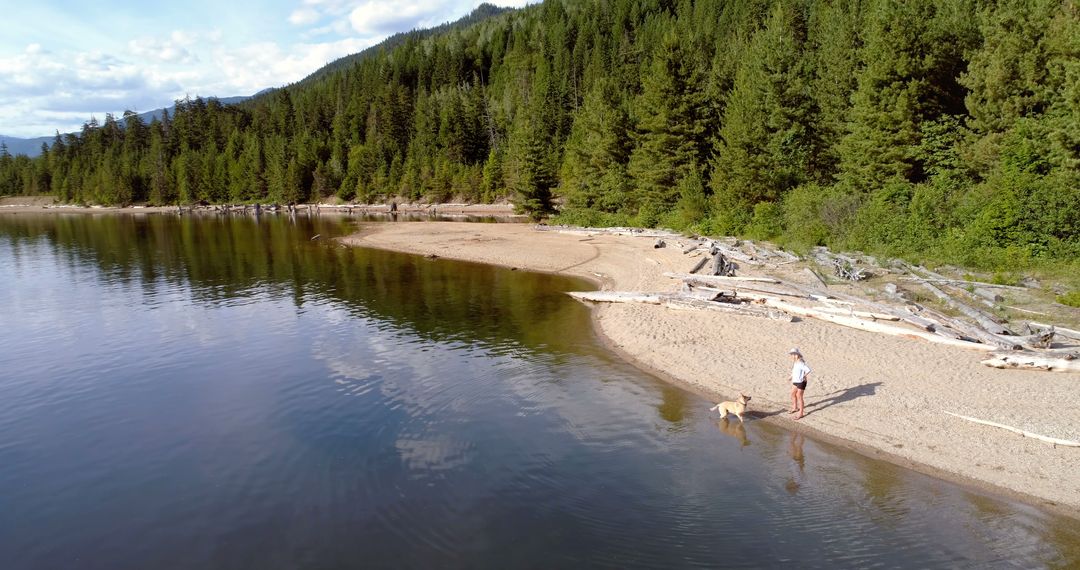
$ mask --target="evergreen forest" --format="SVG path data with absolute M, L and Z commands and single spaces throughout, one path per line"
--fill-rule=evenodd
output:
M 772 239 L 795 249 L 821 244 L 885 254 L 918 256 L 988 268 L 1080 261 L 1080 0 L 549 0 L 510 12 L 487 6 L 457 24 L 395 36 L 392 42 L 329 65 L 305 80 L 230 107 L 202 98 L 179 100 L 173 113 L 147 124 L 132 112 L 87 122 L 79 133 L 57 136 L 39 157 L 13 156 L 0 147 L 0 194 L 51 194 L 68 203 L 163 204 L 262 202 L 295 203 L 329 198 L 369 203 L 390 199 L 488 202 L 509 199 L 524 212 L 573 224 L 657 226 L 706 234 Z

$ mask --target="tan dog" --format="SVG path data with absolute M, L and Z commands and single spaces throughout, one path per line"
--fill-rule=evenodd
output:
M 722 402 L 710 409 L 710 411 L 715 410 L 721 414 L 721 418 L 725 418 L 730 413 L 732 413 L 738 417 L 741 423 L 743 420 L 743 414 L 746 410 L 747 404 L 752 398 L 741 393 L 738 400 L 734 402 L 728 401 Z

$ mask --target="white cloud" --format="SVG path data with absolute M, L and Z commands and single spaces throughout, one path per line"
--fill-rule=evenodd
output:
M 319 12 L 310 8 L 300 8 L 292 12 L 289 17 L 289 22 L 295 25 L 304 26 L 312 24 L 318 21 L 321 17 Z
M 324 65 L 338 58 L 363 50 L 375 42 L 353 37 L 332 42 L 297 44 L 285 49 L 273 42 L 261 42 L 233 49 L 219 49 L 214 56 L 215 65 L 221 72 L 217 85 L 224 89 L 231 85 L 231 92 L 252 93 L 269 86 L 278 86 L 298 81 Z
M 361 35 L 368 36 L 392 33 L 396 31 L 403 31 L 417 27 L 432 17 L 437 16 L 443 12 L 443 7 L 424 2 L 390 2 L 383 0 L 371 0 L 360 4 L 351 10 L 349 14 L 349 21 L 354 31 Z

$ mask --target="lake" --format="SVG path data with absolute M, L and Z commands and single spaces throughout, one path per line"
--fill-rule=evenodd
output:
M 233 217 L 150 215 L 0 215 L 0 566 L 6 569 L 97 568 L 447 568 L 918 567 L 1075 567 L 1080 564 L 1080 522 L 880 462 L 761 421 L 718 422 L 707 401 L 629 366 L 605 350 L 593 332 L 587 309 L 562 293 L 589 285 L 563 277 L 341 246 L 330 238 L 354 231 L 354 222 L 342 217 Z

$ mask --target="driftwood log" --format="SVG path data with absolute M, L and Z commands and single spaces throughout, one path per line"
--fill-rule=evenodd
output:
M 996 335 L 976 326 L 925 307 L 921 307 L 920 314 L 941 323 L 942 327 L 956 331 L 964 338 L 984 343 L 1005 350 L 1018 350 L 1023 348 L 1022 344 L 1014 337 Z
M 693 274 L 703 268 L 705 264 L 709 261 L 709 257 L 702 257 L 694 266 L 688 273 Z
M 694 279 L 703 281 L 707 281 L 714 284 L 736 284 L 749 282 L 756 283 L 767 283 L 778 284 L 783 283 L 778 279 L 767 277 L 745 276 L 696 276 L 696 275 L 665 272 L 664 276 L 675 279 Z
M 816 271 L 811 268 L 807 267 L 803 269 L 805 273 L 807 273 L 819 282 L 820 282 L 822 286 L 827 288 L 828 285 L 823 276 Z
M 1055 333 L 1059 336 L 1075 340 L 1080 340 L 1080 331 L 1073 330 L 1054 325 L 1035 322 L 1029 322 L 1029 328 L 1048 329 L 1053 329 Z
M 941 300 L 947 305 L 973 319 L 986 331 L 995 335 L 1011 335 L 1012 333 L 993 319 L 988 315 L 982 312 L 956 300 L 931 283 L 925 280 L 920 280 L 919 284 L 928 291 Z
M 897 325 L 876 321 L 870 321 L 851 316 L 837 315 L 818 309 L 800 306 L 775 298 L 762 300 L 764 304 L 800 316 L 815 318 L 853 328 L 895 336 L 921 339 L 940 344 L 944 344 L 960 348 L 980 350 L 996 350 L 997 347 L 944 337 L 922 330 L 915 330 Z
M 955 279 L 951 279 L 939 276 L 926 278 L 918 277 L 900 277 L 901 280 L 912 281 L 924 280 L 929 282 L 957 286 L 969 286 L 983 288 L 997 288 L 1017 290 L 1026 290 L 1029 288 L 1018 286 L 997 284 L 975 281 L 970 281 Z M 923 273 L 933 273 L 923 268 L 922 268 Z
M 714 246 L 711 252 L 712 253 L 714 262 L 711 274 L 714 276 L 735 276 L 736 264 L 729 262 L 722 252 L 718 248 Z
M 767 318 L 789 322 L 793 320 L 792 316 L 783 312 L 752 304 L 714 302 L 701 299 L 677 297 L 671 297 L 664 302 L 665 306 L 675 309 L 700 309 L 738 314 L 748 316 Z
M 1021 353 L 1011 352 L 1009 353 L 993 353 L 989 359 L 982 361 L 983 365 L 1001 369 L 1007 369 L 1011 368 L 1041 370 L 1059 372 L 1080 372 L 1080 360 L 1050 357 L 1026 352 Z
M 898 316 L 890 314 L 870 312 L 854 310 L 853 308 L 831 307 L 824 307 L 819 310 L 829 313 L 836 314 L 847 315 L 865 319 L 875 320 L 896 321 L 902 320 Z
M 686 294 L 625 292 L 605 291 L 594 291 L 592 292 L 570 292 L 569 295 L 581 301 L 617 303 L 638 303 L 658 305 L 662 305 L 675 309 L 702 309 L 771 319 L 791 321 L 793 317 L 786 313 L 763 306 L 746 303 L 734 303 L 716 302 Z
M 677 233 L 665 230 L 656 230 L 624 227 L 596 228 L 574 226 L 548 225 L 539 224 L 533 227 L 538 231 L 548 231 L 578 235 L 610 235 L 639 237 L 658 238 L 679 239 L 683 236 Z
M 1049 437 L 1030 432 L 1017 428 L 994 422 L 983 420 L 946 411 L 946 414 L 966 420 L 975 423 L 999 428 L 1014 432 L 1026 437 L 1050 443 L 1054 445 L 1058 445 L 1070 447 L 1080 447 L 1080 442 Z

